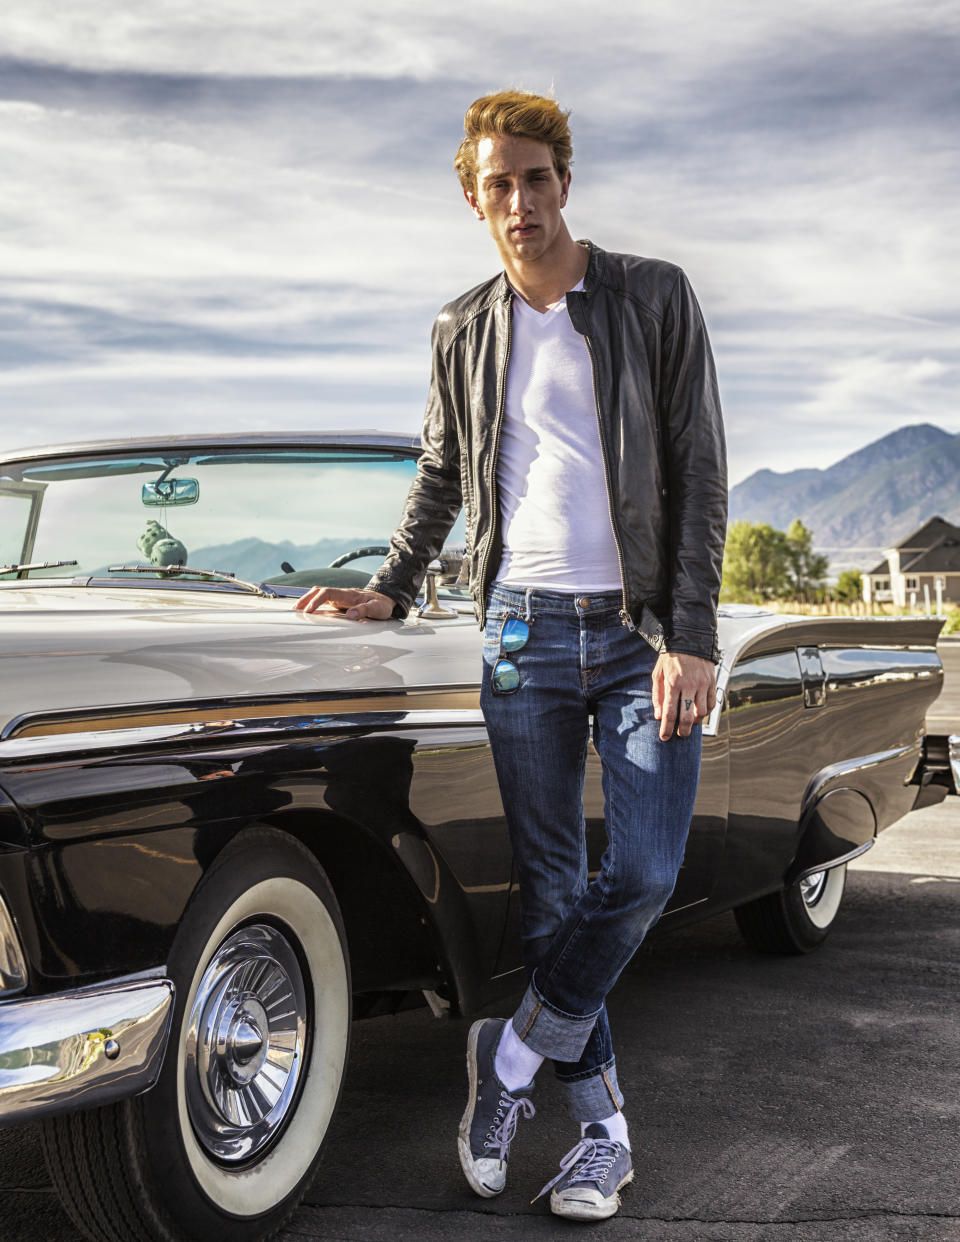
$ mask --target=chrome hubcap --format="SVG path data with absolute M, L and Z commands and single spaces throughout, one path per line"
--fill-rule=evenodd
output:
M 291 1108 L 304 1061 L 306 1034 L 306 995 L 301 967 L 288 940 L 274 927 L 260 923 L 242 928 L 223 942 L 209 962 L 200 981 L 189 1017 L 185 1062 L 187 1107 L 196 1136 L 210 1156 L 228 1162 L 243 1160 L 259 1152 L 279 1132 Z
M 822 895 L 827 879 L 828 871 L 821 871 L 809 875 L 800 881 L 800 890 L 803 901 L 808 907 L 816 904 Z

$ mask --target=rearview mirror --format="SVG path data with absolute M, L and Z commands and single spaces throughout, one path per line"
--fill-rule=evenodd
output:
M 197 503 L 199 496 L 199 481 L 193 478 L 175 478 L 143 483 L 141 497 L 143 505 L 152 507 L 167 506 L 181 506 Z

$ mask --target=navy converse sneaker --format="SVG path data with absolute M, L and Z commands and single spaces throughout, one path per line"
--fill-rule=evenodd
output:
M 633 1179 L 631 1152 L 624 1144 L 610 1140 L 606 1127 L 599 1123 L 592 1123 L 587 1128 L 583 1138 L 561 1161 L 561 1173 L 543 1188 L 537 1198 L 551 1190 L 550 1204 L 552 1213 L 571 1219 L 584 1220 L 600 1220 L 614 1215 L 620 1207 L 619 1190 Z
M 505 1186 L 507 1161 L 521 1112 L 527 1118 L 532 1118 L 536 1112 L 529 1097 L 533 1084 L 509 1093 L 495 1073 L 495 1054 L 506 1021 L 500 1019 L 485 1019 L 474 1023 L 468 1033 L 467 1064 L 469 1083 L 469 1099 L 459 1127 L 458 1148 L 460 1162 L 469 1185 L 481 1197 L 491 1197 L 501 1192 Z

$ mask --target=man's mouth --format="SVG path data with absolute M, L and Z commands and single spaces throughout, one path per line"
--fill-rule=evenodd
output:
M 512 227 L 511 232 L 516 236 L 522 237 L 529 236 L 536 231 L 538 225 L 531 223 L 518 225 Z

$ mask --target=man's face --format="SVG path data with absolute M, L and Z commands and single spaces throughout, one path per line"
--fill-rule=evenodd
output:
M 566 235 L 560 211 L 566 200 L 570 179 L 569 171 L 561 181 L 555 168 L 550 147 L 531 139 L 508 136 L 494 136 L 478 140 L 476 192 L 465 191 L 466 198 L 477 217 L 485 221 L 504 261 L 527 262 L 542 258 L 560 237 Z

